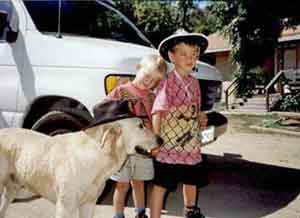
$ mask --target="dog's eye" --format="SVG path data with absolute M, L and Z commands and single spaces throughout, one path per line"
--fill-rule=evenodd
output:
M 144 128 L 144 125 L 141 123 L 139 123 L 138 126 L 141 130 L 142 129 Z

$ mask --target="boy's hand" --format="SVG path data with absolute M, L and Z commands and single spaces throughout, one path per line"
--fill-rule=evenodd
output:
M 199 112 L 198 115 L 198 124 L 200 129 L 202 130 L 206 129 L 207 125 L 207 117 L 206 113 L 202 112 Z
M 152 152 L 150 152 L 152 157 L 154 157 L 154 158 L 158 156 L 160 149 L 159 145 L 158 147 L 155 148 L 150 151 Z

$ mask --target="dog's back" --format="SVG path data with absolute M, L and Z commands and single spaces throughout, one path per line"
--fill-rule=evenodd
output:
M 14 169 L 22 170 L 26 173 L 25 171 L 32 171 L 32 169 L 38 170 L 38 168 L 43 167 L 43 163 L 48 162 L 49 157 L 48 154 L 52 146 L 56 144 L 54 138 L 35 131 L 19 128 L 8 128 L 6 129 L 0 129 L 0 155 L 6 159 Z
M 20 151 L 20 147 L 22 147 L 22 150 L 31 150 L 33 153 L 35 149 L 37 151 L 43 152 L 48 149 L 49 149 L 50 145 L 49 143 L 46 143 L 52 138 L 48 136 L 47 135 L 30 130 L 26 129 L 18 128 L 6 128 L 4 129 L 0 129 L 0 153 L 9 153 L 15 155 L 16 157 L 18 156 Z

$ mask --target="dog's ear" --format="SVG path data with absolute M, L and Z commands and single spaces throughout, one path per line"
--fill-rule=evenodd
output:
M 107 124 L 103 126 L 103 132 L 102 136 L 100 140 L 100 143 L 105 152 L 111 155 L 111 156 L 115 156 L 117 146 L 118 148 L 121 141 L 121 128 L 119 124 L 117 123 L 113 123 L 111 124 Z

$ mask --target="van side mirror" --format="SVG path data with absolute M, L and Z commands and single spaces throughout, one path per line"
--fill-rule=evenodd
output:
M 0 10 L 0 38 L 2 37 L 6 26 L 7 26 L 7 12 Z

